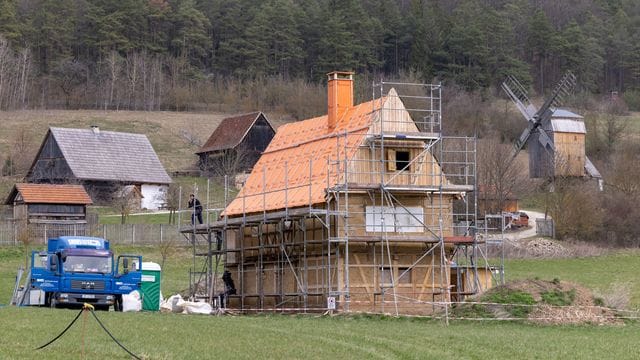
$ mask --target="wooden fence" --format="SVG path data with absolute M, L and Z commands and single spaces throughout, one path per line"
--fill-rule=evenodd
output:
M 30 243 L 37 244 L 46 244 L 46 239 L 66 235 L 91 236 L 101 237 L 107 239 L 113 244 L 146 245 L 160 244 L 168 241 L 172 241 L 176 244 L 188 243 L 187 239 L 179 233 L 176 225 L 158 224 L 98 224 L 94 225 L 76 224 L 30 224 L 27 233 L 23 230 L 13 221 L 0 221 L 0 245 L 17 245 L 21 244 L 24 237 L 28 235 Z

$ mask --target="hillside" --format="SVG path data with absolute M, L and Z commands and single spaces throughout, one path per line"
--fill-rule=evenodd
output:
M 232 114 L 210 113 L 120 111 L 107 111 L 87 110 L 73 111 L 61 110 L 31 111 L 18 111 L 0 112 L 0 164 L 4 164 L 10 153 L 18 157 L 18 167 L 24 169 L 30 166 L 49 127 L 87 128 L 91 125 L 97 125 L 104 130 L 138 133 L 147 135 L 165 168 L 170 173 L 174 171 L 194 168 L 197 158 L 194 153 L 207 139 L 223 118 Z M 21 181 L 19 176 L 0 176 L 0 198 L 4 198 L 9 188 L 17 181 Z M 278 118 L 269 117 L 276 125 L 281 123 Z

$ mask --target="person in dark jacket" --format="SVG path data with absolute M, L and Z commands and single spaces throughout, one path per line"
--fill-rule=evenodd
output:
M 195 225 L 195 220 L 197 216 L 197 218 L 199 223 L 202 224 L 203 223 L 202 212 L 203 209 L 201 204 L 199 200 L 195 198 L 194 194 L 190 194 L 189 198 L 190 198 L 189 202 L 188 203 L 188 208 L 194 208 L 191 219 L 191 223 Z

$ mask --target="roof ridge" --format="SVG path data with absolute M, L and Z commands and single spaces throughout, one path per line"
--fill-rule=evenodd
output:
M 100 134 L 108 133 L 113 134 L 123 134 L 128 135 L 139 136 L 144 137 L 148 139 L 147 135 L 143 133 L 136 133 L 120 131 L 108 130 L 104 130 L 100 129 Z M 60 130 L 67 131 L 71 130 L 83 132 L 93 132 L 93 130 L 89 128 L 90 129 L 82 128 L 75 128 L 55 127 L 49 127 L 50 130 Z

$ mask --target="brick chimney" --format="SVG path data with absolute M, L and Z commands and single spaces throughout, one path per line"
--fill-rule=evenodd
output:
M 333 131 L 335 129 L 337 121 L 342 117 L 347 109 L 353 106 L 353 72 L 345 72 L 335 71 L 327 74 L 328 78 L 328 127 L 329 131 Z

